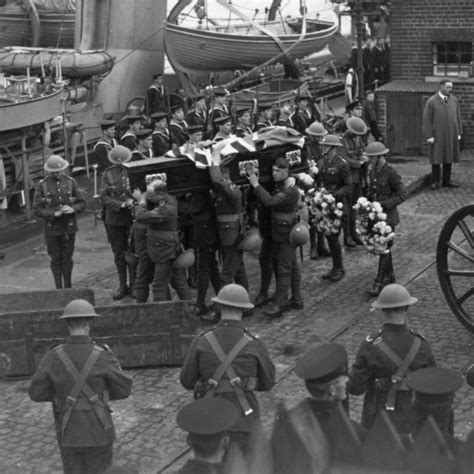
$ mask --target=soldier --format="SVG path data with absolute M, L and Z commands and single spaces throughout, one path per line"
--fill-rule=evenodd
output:
M 218 131 L 213 138 L 213 141 L 218 142 L 230 138 L 232 135 L 232 118 L 229 116 L 222 116 L 214 119 L 214 124 L 218 129 Z
M 402 435 L 410 432 L 413 414 L 413 407 L 410 393 L 406 386 L 405 378 L 408 373 L 421 368 L 435 366 L 435 362 L 429 345 L 422 335 L 407 328 L 407 312 L 409 307 L 417 302 L 402 285 L 390 284 L 383 289 L 373 307 L 383 310 L 383 328 L 376 333 L 368 336 L 359 348 L 352 369 L 348 390 L 351 395 L 358 395 L 365 394 L 362 415 L 362 425 L 368 429 L 372 426 L 378 413 L 385 408 L 394 425 Z
M 219 87 L 214 90 L 214 105 L 210 113 L 210 120 L 213 125 L 212 136 L 213 136 L 217 133 L 218 129 L 214 124 L 215 119 L 221 117 L 226 116 L 230 116 L 229 108 L 227 104 L 228 100 L 227 96 L 229 95 L 228 91 L 221 87 Z
M 153 131 L 150 129 L 142 129 L 136 132 L 137 142 L 137 147 L 132 151 L 132 155 L 130 161 L 137 161 L 142 160 L 153 157 L 152 146 L 153 146 L 152 135 Z
M 130 394 L 133 380 L 123 373 L 118 360 L 107 346 L 94 342 L 89 335 L 92 321 L 99 316 L 89 302 L 79 299 L 70 302 L 65 308 L 63 314 L 60 318 L 66 321 L 70 335 L 66 342 L 50 349 L 46 354 L 32 378 L 29 389 L 29 397 L 36 402 L 52 402 L 57 438 L 61 454 L 64 472 L 68 474 L 99 474 L 112 464 L 113 446 L 116 437 L 108 400 L 126 399 Z
M 293 120 L 294 124 L 294 128 L 301 133 L 304 134 L 306 129 L 309 127 L 314 120 L 311 112 L 310 105 L 310 101 L 311 97 L 308 93 L 307 95 L 302 95 L 298 97 L 298 108 L 294 115 Z
M 192 109 L 186 117 L 186 121 L 189 126 L 194 125 L 199 125 L 203 130 L 207 122 L 206 121 L 207 112 L 206 107 L 206 98 L 204 94 L 198 94 L 194 99 L 194 105 Z
M 406 191 L 400 176 L 386 161 L 385 156 L 389 151 L 381 142 L 373 142 L 366 147 L 365 153 L 369 158 L 371 167 L 369 175 L 368 198 L 372 201 L 377 201 L 381 204 L 383 211 L 387 214 L 386 222 L 394 231 L 396 226 L 399 222 L 399 216 L 397 208 L 406 198 Z M 372 287 L 368 291 L 369 296 L 377 296 L 385 285 L 395 282 L 395 277 L 393 265 L 391 248 L 394 241 L 389 241 L 387 251 L 379 256 L 378 272 Z
M 302 309 L 303 301 L 300 292 L 300 286 L 301 276 L 299 267 L 297 263 L 295 247 L 291 245 L 289 237 L 291 229 L 297 223 L 297 213 L 300 201 L 300 194 L 297 188 L 288 184 L 289 173 L 289 164 L 285 158 L 277 158 L 272 167 L 272 176 L 275 184 L 272 195 L 259 184 L 258 177 L 254 171 L 249 172 L 248 179 L 258 200 L 271 209 L 271 228 L 272 250 L 273 259 L 276 263 L 276 280 L 277 286 L 275 300 L 271 308 L 263 313 L 272 318 L 279 318 L 288 307 L 287 300 L 291 282 L 292 293 L 291 308 Z
M 148 224 L 147 243 L 148 253 L 155 266 L 152 284 L 153 301 L 166 301 L 168 297 L 168 285 L 170 284 L 176 291 L 181 300 L 191 300 L 191 293 L 186 278 L 185 271 L 174 266 L 174 262 L 181 252 L 181 248 L 177 229 L 178 213 L 178 206 L 176 198 L 168 194 L 166 182 L 157 178 L 147 188 L 147 192 L 140 196 L 140 201 L 135 211 L 137 222 Z
M 320 146 L 321 139 L 329 133 L 327 131 L 321 123 L 316 121 L 311 124 L 305 131 L 306 136 L 305 141 L 305 151 L 309 160 L 313 160 L 317 166 L 322 157 L 322 152 Z M 309 213 L 308 218 L 310 238 L 310 259 L 315 260 L 319 258 L 329 257 L 331 254 L 325 243 L 325 238 L 323 233 L 317 230 L 314 220 L 314 216 L 311 212 L 310 208 L 307 209 Z
M 295 368 L 295 375 L 304 380 L 306 388 L 311 396 L 290 411 L 290 416 L 285 417 L 281 420 L 276 421 L 272 435 L 272 443 L 274 459 L 275 474 L 295 472 L 307 472 L 295 469 L 294 464 L 298 458 L 299 441 L 297 436 L 288 436 L 288 421 L 292 414 L 299 413 L 305 421 L 314 416 L 328 439 L 330 451 L 332 443 L 336 441 L 334 432 L 330 427 L 330 417 L 338 411 L 338 406 L 346 401 L 347 397 L 346 387 L 349 379 L 347 375 L 348 363 L 348 356 L 344 347 L 335 343 L 323 343 L 308 352 L 299 359 Z M 352 427 L 361 438 L 365 437 L 366 431 L 359 423 L 351 420 Z M 337 453 L 332 452 L 332 457 L 337 458 Z
M 48 175 L 38 183 L 34 193 L 33 206 L 34 214 L 38 217 L 44 219 L 44 232 L 47 251 L 51 260 L 50 265 L 56 288 L 71 288 L 72 282 L 73 257 L 75 242 L 75 236 L 78 229 L 76 216 L 85 209 L 85 202 L 76 182 L 72 177 L 66 176 L 64 172 L 68 166 L 68 162 L 57 155 L 52 155 L 47 161 L 44 168 Z
M 111 120 L 102 120 L 100 124 L 102 132 L 102 136 L 94 146 L 93 150 L 97 159 L 98 167 L 99 172 L 102 173 L 109 165 L 108 156 L 108 152 L 119 143 L 117 141 L 115 138 L 116 134 L 116 125 L 115 121 Z
M 102 176 L 101 181 L 100 195 L 105 211 L 105 223 L 108 237 L 114 256 L 114 261 L 117 269 L 119 280 L 119 287 L 113 296 L 113 300 L 119 300 L 125 297 L 130 292 L 130 288 L 127 284 L 127 266 L 124 252 L 128 250 L 128 243 L 130 230 L 133 220 L 131 211 L 134 204 L 134 198 L 131 190 L 127 171 L 123 164 L 130 161 L 132 153 L 128 148 L 118 145 L 109 152 L 108 159 L 113 165 L 106 169 Z
M 213 155 L 213 164 L 209 169 L 210 176 L 216 193 L 216 214 L 219 243 L 222 259 L 222 264 L 220 276 L 221 288 L 226 285 L 234 282 L 242 286 L 248 291 L 248 281 L 243 259 L 243 252 L 239 249 L 239 245 L 242 240 L 242 193 L 239 187 L 231 181 L 229 169 L 220 165 L 220 156 L 218 153 Z
M 255 391 L 268 391 L 275 385 L 275 369 L 264 344 L 246 330 L 241 324 L 243 310 L 253 308 L 245 288 L 236 284 L 230 284 L 222 288 L 212 300 L 220 305 L 222 318 L 215 328 L 201 334 L 194 339 L 188 350 L 180 374 L 180 381 L 185 389 L 194 390 L 195 398 L 206 398 L 215 397 L 222 398 L 230 402 L 238 409 L 239 415 L 238 421 L 230 430 L 230 440 L 238 443 L 245 455 L 248 451 L 248 443 L 251 432 L 260 422 L 260 413 Z
M 248 107 L 241 107 L 236 110 L 236 115 L 237 123 L 235 129 L 235 135 L 240 138 L 251 137 L 253 136 L 253 131 L 251 127 L 252 120 L 250 112 Z
M 184 111 L 182 105 L 178 104 L 171 108 L 171 118 L 169 127 L 169 131 L 171 138 L 172 143 L 179 147 L 183 145 L 189 138 L 188 133 L 188 126 L 184 118 Z
M 432 416 L 441 431 L 454 437 L 454 411 L 453 404 L 455 393 L 463 383 L 462 377 L 455 372 L 447 368 L 431 367 L 421 369 L 417 370 L 409 374 L 406 379 L 406 383 L 408 388 L 414 391 L 414 409 L 413 434 L 416 436 L 428 417 Z
M 178 474 L 218 474 L 224 471 L 224 466 L 222 461 L 227 451 L 230 439 L 228 433 L 238 420 L 239 413 L 233 404 L 223 399 L 217 398 L 206 398 L 197 400 L 180 409 L 176 419 L 177 425 L 188 434 L 186 441 L 193 452 L 194 458 L 186 462 Z
M 154 129 L 152 135 L 152 151 L 154 157 L 160 157 L 165 155 L 171 148 L 171 141 L 167 120 L 168 114 L 164 112 L 159 112 L 151 115 L 152 122 L 154 125 Z
M 147 90 L 146 97 L 147 95 L 147 109 L 148 117 L 155 113 L 160 112 L 166 111 L 168 107 L 168 99 L 166 90 L 164 86 L 162 74 L 153 74 L 153 82 Z
M 144 118 L 140 115 L 130 115 L 126 117 L 128 125 L 127 131 L 121 136 L 120 141 L 120 145 L 124 146 L 128 148 L 132 151 L 136 148 L 138 142 L 136 134 L 139 130 L 143 129 L 142 118 Z
M 317 186 L 326 188 L 337 200 L 345 205 L 345 211 L 343 219 L 347 219 L 347 197 L 350 196 L 352 184 L 350 170 L 349 166 L 339 150 L 343 145 L 337 136 L 329 134 L 324 137 L 321 142 L 323 156 L 319 163 L 319 172 L 316 179 Z M 328 235 L 326 235 L 333 263 L 332 269 L 328 272 L 322 275 L 322 279 L 327 279 L 333 282 L 341 281 L 345 274 L 341 245 L 339 239 L 340 232 Z
M 275 127 L 272 121 L 273 115 L 273 107 L 271 103 L 265 104 L 263 103 L 258 105 L 258 117 L 257 122 L 255 127 L 255 131 L 257 132 L 264 128 Z
M 363 165 L 368 162 L 368 158 L 364 153 L 364 140 L 361 138 L 367 134 L 367 126 L 362 119 L 355 117 L 350 117 L 346 122 L 347 129 L 342 138 L 342 142 L 345 148 L 345 158 L 350 168 L 352 180 L 352 190 L 351 194 L 348 198 L 348 219 L 345 219 L 343 231 L 344 237 L 344 245 L 349 248 L 353 248 L 357 245 L 362 245 L 362 242 L 356 233 L 355 212 L 353 208 L 359 198 L 362 194 L 362 187 L 365 186 L 366 176 L 362 169 L 367 169 Z
M 294 121 L 292 117 L 293 111 L 293 106 L 291 100 L 287 100 L 282 103 L 280 108 L 279 115 L 278 119 L 276 123 L 277 126 L 282 126 L 292 128 L 296 127 Z

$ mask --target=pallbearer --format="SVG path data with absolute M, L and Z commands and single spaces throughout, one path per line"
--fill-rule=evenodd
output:
M 126 117 L 128 128 L 125 133 L 121 136 L 120 141 L 120 145 L 127 147 L 131 152 L 135 149 L 138 143 L 136 134 L 138 130 L 144 129 L 142 122 L 143 116 L 135 114 Z
M 165 155 L 171 148 L 171 141 L 170 134 L 168 128 L 168 123 L 167 119 L 168 115 L 166 112 L 157 112 L 159 113 L 152 114 L 151 117 L 154 128 L 152 135 L 152 151 L 154 157 L 160 157 Z
M 98 165 L 98 170 L 100 174 L 111 164 L 108 160 L 108 152 L 119 143 L 117 141 L 115 138 L 116 134 L 116 125 L 115 121 L 111 120 L 102 120 L 100 124 L 102 132 L 102 135 L 94 146 L 93 150 L 96 156 Z
M 248 107 L 241 107 L 236 110 L 236 115 L 237 123 L 235 129 L 235 135 L 241 138 L 250 137 L 254 134 L 251 125 L 252 121 L 250 112 Z

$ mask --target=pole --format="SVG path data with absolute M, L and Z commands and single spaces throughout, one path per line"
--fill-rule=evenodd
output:
M 364 25 L 362 19 L 362 0 L 356 0 L 355 11 L 356 32 L 357 36 L 357 67 L 356 69 L 359 86 L 358 93 L 360 99 L 362 99 L 364 94 L 364 76 L 363 57 L 362 42 L 364 30 Z
M 30 199 L 29 188 L 29 171 L 27 151 L 26 142 L 26 128 L 22 133 L 21 145 L 22 153 L 23 182 L 24 197 L 25 203 L 25 219 L 29 222 L 32 218 L 32 212 Z

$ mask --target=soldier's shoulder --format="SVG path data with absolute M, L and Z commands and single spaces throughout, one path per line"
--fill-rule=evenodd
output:
M 418 331 L 411 329 L 408 331 L 413 335 L 420 338 L 422 341 L 426 341 L 426 339 L 423 334 L 422 334 Z
M 111 352 L 113 351 L 111 349 L 107 344 L 96 341 L 93 341 L 94 348 L 100 351 Z
M 251 333 L 248 329 L 244 327 L 243 329 L 244 331 L 244 336 L 248 338 L 252 341 L 260 341 L 259 336 Z
M 381 340 L 382 333 L 383 331 L 381 330 L 379 330 L 366 336 L 365 341 L 367 343 L 372 345 L 375 344 Z

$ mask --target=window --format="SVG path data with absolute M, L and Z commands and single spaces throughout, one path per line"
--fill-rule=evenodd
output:
M 472 43 L 463 41 L 443 41 L 439 42 L 433 43 L 433 71 L 434 75 L 445 76 L 463 76 L 471 74 L 472 49 Z

